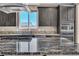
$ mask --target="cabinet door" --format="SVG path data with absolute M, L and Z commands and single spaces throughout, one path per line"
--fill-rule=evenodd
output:
M 74 7 L 60 7 L 60 19 L 61 23 L 66 22 L 74 22 Z
M 11 13 L 7 14 L 1 11 L 0 12 L 0 26 L 16 26 L 16 13 Z
M 68 8 L 68 20 L 70 21 L 74 21 L 74 16 L 75 18 L 74 12 L 74 8 L 72 7 L 70 8 Z
M 57 13 L 57 9 L 58 11 L 57 7 L 39 7 L 39 26 L 50 26 L 54 27 L 52 26 L 56 27 L 57 25 L 57 16 L 58 18 Z
M 37 47 L 38 43 L 38 39 L 36 38 L 32 38 L 32 39 L 30 43 L 30 52 L 38 52 L 38 47 L 37 49 L 38 45 Z
M 17 42 L 16 45 L 16 51 L 19 52 L 29 52 L 29 47 L 28 49 L 29 45 L 28 47 L 29 43 L 30 42 Z
M 19 46 L 20 44 L 19 49 L 20 47 L 19 51 L 22 52 L 28 52 L 28 42 L 21 42 L 20 41 Z

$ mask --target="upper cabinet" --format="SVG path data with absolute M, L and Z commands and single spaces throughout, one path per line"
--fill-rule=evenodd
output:
M 16 26 L 16 13 L 10 13 L 8 14 L 1 11 L 0 12 L 0 26 Z
M 61 6 L 60 9 L 60 20 L 66 22 L 73 22 L 74 20 L 75 15 L 74 17 L 74 15 L 75 11 L 74 13 L 75 9 L 73 5 L 73 7 L 64 6 Z
M 58 8 L 56 7 L 40 7 L 38 8 L 39 12 L 39 26 L 49 26 L 56 27 L 57 25 L 58 13 Z

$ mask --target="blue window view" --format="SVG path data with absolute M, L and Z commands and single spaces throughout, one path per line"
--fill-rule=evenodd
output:
M 27 27 L 28 25 L 29 24 L 31 28 L 32 27 L 38 26 L 37 25 L 37 12 L 30 12 L 26 11 L 22 11 L 19 13 L 20 23 L 19 23 L 21 27 Z M 29 23 L 28 22 L 29 19 Z M 28 19 L 28 17 L 29 17 L 29 18 Z
M 29 16 L 30 22 L 31 23 L 29 23 L 31 27 L 33 27 L 37 26 L 37 12 L 30 12 Z
M 28 25 L 28 12 L 26 11 L 22 11 L 19 13 L 20 23 L 19 25 L 23 27 L 29 26 Z

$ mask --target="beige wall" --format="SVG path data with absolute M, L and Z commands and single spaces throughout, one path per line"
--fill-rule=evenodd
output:
M 12 34 L 16 34 L 17 28 L 18 27 L 0 27 L 0 35 L 4 35 L 7 34 L 5 35 L 10 34 L 11 35 Z
M 0 27 L 0 31 L 17 31 L 17 27 L 11 27 L 13 26 L 9 27 Z
M 76 43 L 79 44 L 79 5 L 76 5 Z M 79 53 L 79 46 L 77 46 L 77 50 Z

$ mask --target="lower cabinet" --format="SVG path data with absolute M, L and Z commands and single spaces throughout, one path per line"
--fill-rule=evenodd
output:
M 37 38 L 32 38 L 30 42 L 28 38 L 28 41 L 24 41 L 16 42 L 16 52 L 37 52 L 38 48 L 37 50 Z

